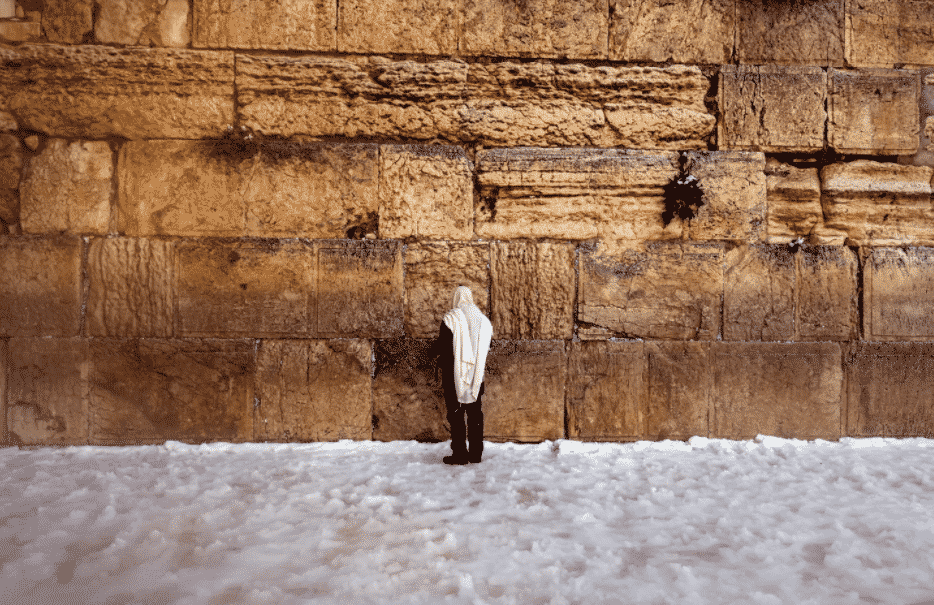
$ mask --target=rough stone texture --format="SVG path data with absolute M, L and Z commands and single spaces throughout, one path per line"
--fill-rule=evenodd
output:
M 575 273 L 575 247 L 566 243 L 496 242 L 491 247 L 492 315 L 493 333 L 496 338 L 513 339 L 570 339 L 573 333 L 576 278 Z
M 823 192 L 822 203 L 826 227 L 846 232 L 848 245 L 903 245 L 934 244 L 934 210 L 931 205 L 931 181 L 934 169 L 920 166 L 907 166 L 863 160 L 833 164 L 822 169 L 821 174 Z
M 447 242 L 419 242 L 408 245 L 404 253 L 405 271 L 404 305 L 405 311 L 405 334 L 417 338 L 435 338 L 438 334 L 443 314 L 452 307 L 453 293 L 457 287 L 463 285 L 472 289 L 474 301 L 484 314 L 489 316 L 490 264 L 490 244 Z
M 796 255 L 796 264 L 795 341 L 837 341 L 854 340 L 859 337 L 858 270 L 859 262 L 855 253 L 850 249 L 840 246 L 803 246 Z
M 715 340 L 720 332 L 721 314 L 721 297 L 723 290 L 723 244 L 657 243 L 616 247 L 607 242 L 581 248 L 579 267 L 578 321 L 609 329 L 618 334 L 639 338 L 687 340 Z
M 398 53 L 440 55 L 453 55 L 457 53 L 458 40 L 459 0 L 341 0 L 338 4 L 337 44 L 339 52 L 362 53 Z
M 5 111 L 0 111 L 0 131 L 5 132 L 12 132 L 17 131 L 19 127 L 15 120 L 14 116 Z
M 117 44 L 147 46 L 185 47 L 190 43 L 188 21 L 189 6 L 187 0 L 98 0 L 99 9 L 95 26 L 95 35 L 98 42 L 106 44 Z
M 498 341 L 494 339 L 487 360 L 483 406 L 485 424 L 484 439 L 492 441 L 534 442 L 564 438 L 564 417 L 567 362 L 563 341 Z
M 78 335 L 81 322 L 82 278 L 82 243 L 78 237 L 37 238 L 33 237 L 0 237 L 0 275 L 4 276 L 0 283 L 0 336 L 38 336 L 69 337 Z
M 0 40 L 13 43 L 22 42 L 31 42 L 38 41 L 41 37 L 41 24 L 37 21 L 0 21 Z
M 920 80 L 918 72 L 906 70 L 866 69 L 855 71 L 843 71 L 830 68 L 828 76 L 829 111 L 828 134 L 830 146 L 842 153 L 877 154 L 913 154 L 918 150 L 920 125 L 919 110 Z
M 42 15 L 42 28 L 48 41 L 53 43 L 78 44 L 84 40 L 86 35 L 93 31 L 93 12 L 94 0 L 44 0 L 44 9 Z
M 744 0 L 736 2 L 737 20 L 737 55 L 740 62 L 750 64 L 782 64 L 828 66 L 839 66 L 843 64 L 844 54 L 844 0 L 811 0 L 804 2 L 794 2 L 767 0 Z
M 607 58 L 608 0 L 587 0 L 579 2 L 564 2 L 560 0 L 533 0 L 529 2 L 513 3 L 500 0 L 464 0 L 459 44 L 460 52 L 465 55 L 588 58 Z
M 79 445 L 88 443 L 88 423 L 89 405 L 88 390 L 89 354 L 88 341 L 83 339 L 12 338 L 9 342 L 9 367 L 4 369 L 9 377 L 7 397 L 6 420 L 10 443 L 20 445 Z
M 838 439 L 840 435 L 843 382 L 840 345 L 834 343 L 712 343 L 710 355 L 714 378 L 714 395 L 715 421 L 712 431 L 717 438 L 750 439 L 759 434 L 802 439 Z
M 425 442 L 438 442 L 450 439 L 450 428 L 447 422 L 440 370 L 428 361 L 427 350 L 433 341 L 403 338 L 375 341 L 374 350 L 376 367 L 373 379 L 373 439 L 382 441 L 401 440 L 415 440 Z M 486 412 L 489 388 L 487 383 L 482 405 Z
M 174 244 L 170 242 L 132 238 L 95 238 L 89 245 L 87 269 L 89 284 L 87 307 L 88 332 L 92 336 L 117 337 L 172 337 L 174 327 Z
M 114 171 L 112 150 L 106 141 L 80 141 L 70 142 L 59 139 L 49 140 L 43 150 L 26 163 L 21 186 L 20 224 L 24 233 L 45 233 L 64 232 L 84 234 L 107 234 L 109 227 L 111 208 L 111 181 Z
M 645 344 L 647 368 L 646 438 L 655 440 L 670 439 L 687 439 L 693 436 L 709 437 L 712 428 L 713 414 L 713 375 L 709 358 L 710 343 L 694 342 L 650 342 Z
M 168 439 L 197 442 L 210 441 L 242 442 L 253 440 L 254 375 L 255 371 L 254 340 L 171 340 L 135 339 L 127 340 L 93 339 L 91 343 L 92 369 L 90 375 L 91 418 L 90 437 L 93 444 L 128 444 L 161 443 Z
M 610 28 L 610 60 L 713 64 L 728 63 L 733 56 L 735 28 L 735 9 L 733 0 L 686 0 L 682 2 L 670 2 L 663 0 L 610 0 L 611 15 Z
M 817 225 L 823 225 L 823 219 L 821 201 L 821 184 L 817 168 L 797 168 L 770 157 L 766 164 L 767 216 L 767 242 L 776 244 L 781 243 L 788 243 L 801 237 L 808 237 Z
M 934 319 L 930 311 L 934 298 L 934 249 L 921 247 L 905 249 L 889 248 L 874 249 L 867 257 L 864 264 L 863 286 L 864 306 L 864 339 L 874 341 L 921 341 L 934 339 Z
M 112 136 L 136 139 L 178 138 L 204 138 L 220 136 L 227 125 L 234 123 L 234 62 L 232 52 L 223 52 L 149 48 L 117 48 L 97 46 L 22 45 L 17 48 L 0 48 L 0 98 L 6 98 L 6 109 L 15 114 L 21 127 L 65 138 L 101 139 Z
M 786 245 L 743 245 L 728 251 L 724 256 L 723 293 L 723 341 L 790 341 L 794 335 L 794 296 L 796 285 L 795 258 Z
M 678 174 L 678 155 L 674 152 L 652 152 L 639 150 L 510 148 L 477 151 L 477 170 L 481 205 L 477 207 L 476 232 L 480 237 L 499 238 L 547 238 L 581 240 L 600 237 L 615 239 L 640 240 L 675 238 L 681 235 L 681 222 L 673 222 L 666 228 L 662 219 L 665 208 L 663 187 Z
M 372 434 L 371 367 L 372 348 L 368 340 L 263 340 L 258 349 L 256 394 L 258 405 L 254 405 L 254 441 L 335 441 L 341 439 L 370 439 Z
M 383 238 L 404 238 L 411 237 L 428 238 L 471 239 L 473 235 L 473 165 L 461 147 L 408 145 L 385 145 L 380 148 L 379 169 L 379 235 Z
M 193 4 L 193 18 L 192 37 L 194 47 L 221 48 L 258 48 L 290 50 L 336 51 L 337 4 L 332 0 L 251 0 L 243 1 L 221 0 L 196 0 Z
M 893 67 L 897 64 L 922 65 L 934 65 L 934 46 L 930 43 L 934 37 L 934 27 L 930 24 L 934 3 L 929 0 L 853 0 L 846 3 L 846 47 L 848 64 L 859 67 Z
M 20 194 L 19 190 L 23 160 L 22 146 L 18 138 L 12 135 L 0 134 L 0 221 L 9 225 L 18 224 L 20 211 Z
M 934 432 L 934 408 L 931 404 L 934 399 L 934 345 L 927 343 L 863 343 L 851 343 L 846 356 L 846 435 L 858 437 L 908 437 L 917 436 L 930 438 Z
M 316 270 L 314 250 L 301 242 L 277 240 L 229 243 L 206 240 L 178 243 L 176 250 L 177 334 L 181 336 L 288 337 L 308 335 L 314 324 L 313 296 Z
M 811 152 L 823 149 L 826 114 L 827 79 L 825 71 L 818 67 L 725 65 L 721 67 L 719 88 L 722 117 L 718 129 L 718 143 L 721 149 L 731 149 L 776 152 Z
M 759 242 L 765 234 L 766 198 L 765 158 L 763 153 L 734 151 L 688 152 L 687 171 L 699 180 L 704 202 L 693 219 L 689 219 L 684 228 L 684 235 L 693 240 L 730 240 L 744 242 Z
M 586 441 L 609 441 L 634 440 L 644 436 L 644 403 L 647 392 L 645 380 L 646 360 L 643 342 L 595 342 L 571 342 L 569 352 L 567 396 L 568 438 Z

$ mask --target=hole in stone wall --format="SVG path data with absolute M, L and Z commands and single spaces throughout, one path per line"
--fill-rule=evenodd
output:
M 689 174 L 686 168 L 687 155 L 682 153 L 679 159 L 680 167 L 679 173 L 667 184 L 663 187 L 665 210 L 662 215 L 663 222 L 666 227 L 677 217 L 684 221 L 694 218 L 699 208 L 704 204 L 703 197 L 703 191 L 697 178 Z

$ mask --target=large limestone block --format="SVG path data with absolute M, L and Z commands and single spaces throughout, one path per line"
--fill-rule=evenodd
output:
M 695 217 L 687 221 L 684 231 L 688 239 L 699 240 L 730 240 L 742 242 L 757 242 L 765 236 L 766 198 L 765 155 L 758 152 L 726 151 L 692 151 L 687 154 L 688 172 L 699 180 L 699 185 L 703 192 L 704 203 L 697 212 Z
M 308 335 L 314 324 L 315 310 L 313 303 L 316 271 L 314 250 L 304 243 L 292 240 L 265 240 L 230 243 L 214 240 L 181 242 L 177 244 L 175 258 L 177 325 L 176 334 L 185 337 L 199 336 L 234 337 L 291 337 Z
M 827 81 L 825 72 L 820 67 L 723 65 L 720 72 L 720 107 L 722 118 L 719 123 L 718 142 L 721 149 L 731 149 L 776 152 L 811 152 L 823 149 L 826 118 Z
M 796 289 L 795 341 L 837 341 L 856 340 L 859 335 L 859 313 L 858 280 L 859 261 L 854 251 L 842 246 L 803 246 L 796 255 L 797 270 L 795 283 Z
M 42 35 L 40 22 L 38 20 L 32 21 L 12 21 L 4 20 L 0 22 L 0 39 L 4 42 L 34 42 L 39 40 Z
M 578 322 L 594 324 L 626 337 L 683 340 L 715 340 L 720 332 L 723 285 L 723 245 L 710 243 L 652 243 L 641 245 L 612 245 L 608 241 L 581 248 L 579 263 Z
M 909 70 L 867 69 L 856 71 L 845 71 L 830 69 L 828 76 L 829 111 L 828 132 L 828 143 L 839 153 L 867 154 L 910 155 L 918 151 L 920 131 L 919 110 L 920 78 L 918 72 Z
M 897 64 L 920 65 L 934 65 L 934 29 L 931 24 L 931 16 L 934 11 L 934 3 L 929 0 L 859 0 L 846 2 L 846 56 L 848 64 L 859 67 L 893 67 Z
M 87 312 L 88 331 L 91 336 L 118 337 L 172 337 L 174 328 L 174 243 L 165 241 L 123 237 L 117 238 L 96 238 L 91 241 L 88 254 L 87 270 L 89 281 Z
M 490 246 L 484 243 L 434 242 L 419 242 L 408 245 L 404 252 L 405 272 L 404 304 L 405 310 L 405 332 L 408 336 L 418 338 L 437 338 L 443 316 L 452 306 L 454 289 L 462 285 L 470 288 L 476 305 L 488 316 L 490 307 L 489 295 L 490 285 Z
M 32 237 L 0 237 L 0 293 L 0 336 L 38 336 L 69 337 L 79 335 L 82 318 L 82 241 L 77 237 L 36 238 Z
M 931 181 L 934 169 L 922 166 L 909 166 L 863 160 L 833 164 L 822 169 L 821 176 L 823 193 L 822 202 L 825 225 L 830 228 L 846 232 L 848 245 L 903 245 L 934 244 L 934 210 L 931 206 Z
M 647 374 L 646 438 L 655 440 L 674 439 L 687 439 L 693 436 L 709 437 L 712 429 L 713 407 L 713 373 L 710 363 L 710 343 L 696 342 L 647 342 L 645 346 Z
M 473 166 L 461 147 L 448 146 L 398 145 L 383 145 L 379 152 L 379 237 L 403 239 L 409 237 L 459 239 L 472 239 L 473 233 Z
M 917 436 L 930 438 L 934 431 L 934 408 L 931 404 L 934 399 L 934 347 L 929 343 L 881 343 L 863 342 L 851 344 L 846 356 L 846 435 L 857 437 L 896 437 L 901 438 Z
M 610 26 L 610 59 L 623 61 L 678 62 L 693 64 L 719 64 L 729 62 L 733 55 L 735 32 L 735 2 L 731 0 L 687 0 L 680 2 L 671 2 L 664 0 L 610 0 L 611 17 Z
M 114 172 L 112 151 L 108 143 L 103 141 L 82 141 L 70 142 L 59 139 L 49 141 L 39 154 L 29 159 L 24 170 L 21 187 L 20 223 L 24 233 L 46 233 L 65 232 L 81 234 L 106 234 L 109 229 L 111 206 L 112 179 Z
M 187 47 L 190 41 L 189 30 L 189 6 L 187 0 L 98 0 L 98 11 L 94 30 L 97 41 L 106 44 L 117 44 L 143 46 Z
M 463 5 L 462 23 L 459 41 L 460 52 L 465 55 L 588 58 L 607 58 L 608 7 L 607 0 L 587 0 L 580 2 L 563 2 L 559 0 L 534 0 L 530 2 L 514 3 L 497 0 L 464 0 Z
M 373 414 L 372 421 L 373 439 L 382 441 L 403 440 L 415 440 L 423 442 L 438 442 L 450 439 L 450 428 L 446 420 L 446 412 L 440 372 L 428 359 L 427 352 L 433 341 L 402 338 L 375 341 L 374 345 L 375 367 L 373 379 Z M 488 396 L 484 395 L 484 410 Z
M 736 51 L 739 62 L 749 64 L 781 64 L 827 66 L 840 66 L 844 62 L 844 0 L 810 0 L 806 2 L 786 2 L 770 0 L 743 0 L 736 3 L 737 17 L 737 36 Z
M 615 441 L 640 439 L 644 436 L 644 407 L 648 388 L 645 380 L 646 358 L 643 342 L 627 342 L 591 341 L 587 342 L 571 342 L 569 351 L 567 396 L 568 438 L 584 441 Z
M 21 143 L 16 136 L 8 134 L 0 134 L 0 220 L 0 224 L 13 225 L 19 223 L 20 207 L 20 193 L 19 189 L 23 164 L 23 151 Z
M 88 377 L 90 365 L 88 339 L 12 338 L 9 342 L 9 366 L 2 369 L 8 373 L 6 420 L 10 443 L 21 445 L 79 445 L 88 443 L 89 406 Z
M 93 30 L 93 20 L 94 0 L 44 0 L 42 16 L 42 28 L 49 42 L 67 44 L 80 44 Z
M 337 5 L 334 0 L 250 0 L 244 1 L 218 0 L 197 0 L 193 3 L 192 36 L 193 46 L 197 48 L 226 48 L 336 51 Z
M 838 439 L 840 435 L 843 391 L 843 374 L 840 345 L 833 343 L 712 343 L 710 356 L 714 377 L 714 396 L 715 422 L 712 428 L 715 438 L 750 439 L 759 434 L 802 439 Z
M 493 331 L 496 338 L 519 339 L 571 339 L 573 331 L 576 280 L 575 269 L 575 247 L 571 244 L 561 243 L 511 242 L 495 242 L 491 248 L 492 316 Z
M 8 110 L 15 114 L 21 127 L 67 138 L 100 139 L 113 136 L 131 139 L 181 138 L 208 138 L 222 135 L 226 126 L 234 122 L 234 53 L 152 48 L 120 48 L 96 46 L 23 45 L 15 48 L 0 48 L 0 97 L 5 99 Z
M 457 53 L 458 42 L 456 25 L 459 20 L 459 0 L 341 0 L 338 4 L 337 45 L 341 53 L 398 53 L 440 55 L 453 55 Z
M 823 225 L 821 198 L 821 184 L 817 168 L 797 168 L 770 157 L 766 164 L 767 218 L 767 232 L 766 241 L 773 244 L 788 243 L 811 234 L 817 225 Z
M 258 441 L 335 441 L 341 439 L 370 439 L 372 434 L 371 365 L 372 348 L 368 340 L 263 340 L 257 352 L 256 401 L 254 405 L 254 439 Z
M 795 314 L 794 297 L 796 282 L 795 258 L 786 245 L 741 245 L 727 252 L 724 257 L 723 290 L 723 341 L 789 341 L 794 335 L 794 318 Z
M 564 341 L 500 341 L 494 340 L 487 359 L 483 408 L 485 425 L 484 438 L 491 441 L 535 442 L 564 438 L 564 419 L 567 360 Z
M 612 239 L 641 240 L 675 238 L 680 236 L 681 226 L 678 221 L 665 226 L 662 217 L 665 211 L 664 186 L 678 175 L 678 155 L 674 152 L 654 152 L 638 150 L 588 149 L 509 148 L 477 151 L 477 169 L 481 203 L 478 207 L 476 229 L 478 236 L 493 238 L 548 238 L 581 240 L 600 237 Z
M 90 440 L 98 444 L 132 444 L 161 443 L 168 439 L 195 442 L 216 441 L 239 442 L 253 440 L 253 418 L 255 365 L 253 340 L 236 340 L 92 339 L 91 344 L 92 368 L 90 374 Z
M 934 340 L 934 316 L 930 313 L 934 300 L 934 249 L 924 247 L 906 248 L 881 248 L 873 250 L 865 260 L 863 280 L 863 297 L 864 339 L 874 341 L 917 341 Z

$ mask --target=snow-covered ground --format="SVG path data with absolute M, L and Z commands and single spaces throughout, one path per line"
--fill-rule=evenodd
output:
M 449 444 L 343 442 L 328 444 L 214 444 L 193 447 L 172 441 L 163 446 L 0 449 L 0 604 L 50 604 L 421 603 L 821 604 L 876 603 L 903 605 L 934 601 L 934 439 L 843 439 L 838 443 L 759 438 L 750 442 L 694 438 L 688 443 L 589 444 L 563 440 L 534 445 L 488 444 L 482 464 L 456 468 L 441 464 Z

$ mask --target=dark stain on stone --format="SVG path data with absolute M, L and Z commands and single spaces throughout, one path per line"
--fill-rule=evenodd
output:
M 692 175 L 688 174 L 686 167 L 687 155 L 682 153 L 679 159 L 680 168 L 678 174 L 668 183 L 663 188 L 665 209 L 661 216 L 666 228 L 678 216 L 682 221 L 694 218 L 699 208 L 704 204 L 703 193 L 699 180 Z

